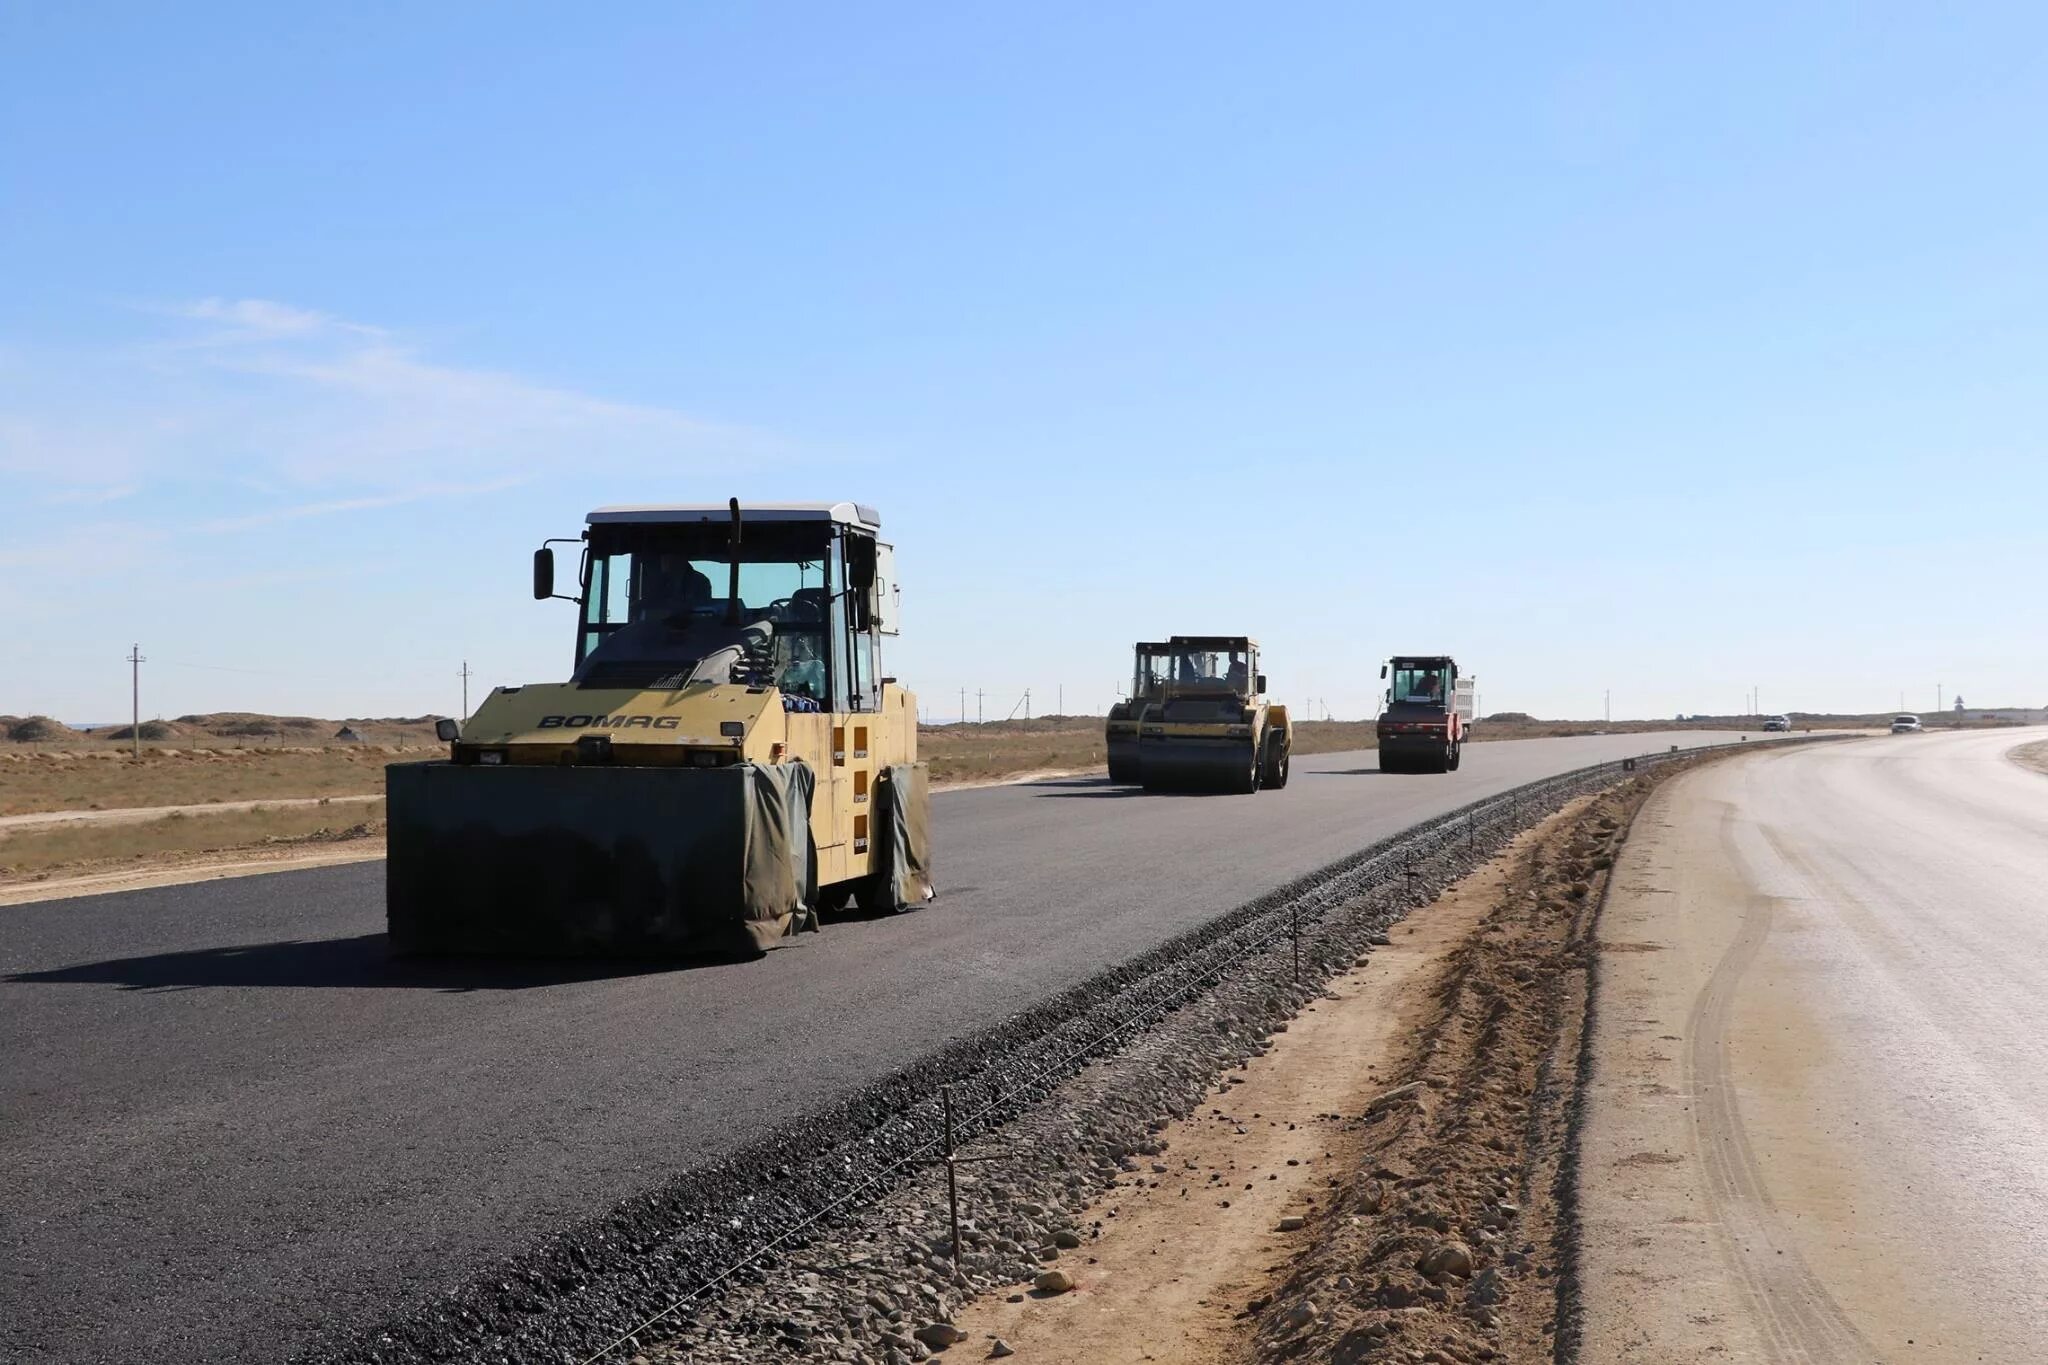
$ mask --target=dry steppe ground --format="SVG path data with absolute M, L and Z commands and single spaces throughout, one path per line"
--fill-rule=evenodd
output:
M 46 717 L 1 716 L 0 758 L 0 818 L 43 812 L 205 806 L 379 795 L 388 763 L 429 760 L 442 753 L 432 736 L 433 717 L 345 721 L 213 712 L 144 723 L 140 759 L 132 757 L 128 727 L 82 734 Z M 0 881 L 47 878 L 55 873 L 317 841 L 382 838 L 381 807 L 352 803 L 170 814 L 153 819 L 89 825 L 0 829 Z M 1054 716 L 1028 720 L 923 726 L 918 743 L 937 785 L 1007 781 L 1024 775 L 1099 771 L 1104 765 L 1102 718 L 1090 716 Z M 1670 721 L 1569 722 L 1502 716 L 1481 721 L 1474 730 L 1475 741 L 1670 729 Z M 1372 721 L 1303 721 L 1296 724 L 1295 752 L 1305 755 L 1375 747 Z M 1815 717 L 1814 728 L 1879 725 L 1888 717 Z M 334 737 L 346 724 L 367 742 L 337 742 Z M 1739 719 L 1697 721 L 1702 729 L 1740 725 Z

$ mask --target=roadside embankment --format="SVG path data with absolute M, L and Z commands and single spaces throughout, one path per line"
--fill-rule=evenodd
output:
M 1575 1328 L 1573 1135 L 1593 961 L 1595 916 L 1631 818 L 1667 770 L 1653 770 L 1578 799 L 1381 935 L 1291 1021 L 1279 1023 L 1186 1114 L 1167 1121 L 1092 1201 L 1059 1214 L 1077 1256 L 1059 1259 L 1072 1286 L 1048 1294 L 1035 1277 L 975 1300 L 946 1322 L 970 1356 L 1011 1355 L 1028 1362 L 1311 1361 L 1551 1362 Z

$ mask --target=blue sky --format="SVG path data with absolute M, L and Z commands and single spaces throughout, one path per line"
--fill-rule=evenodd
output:
M 567 608 L 526 598 L 526 554 L 608 501 L 849 497 L 878 504 L 898 546 L 908 629 L 889 661 L 940 717 L 980 687 L 994 709 L 1104 706 L 1139 635 L 1246 630 L 1262 638 L 1276 694 L 1369 715 L 1386 653 L 1448 648 L 1479 674 L 1485 708 L 1575 716 L 1733 710 L 1753 683 L 1771 709 L 1932 707 L 1937 682 L 1980 703 L 2048 703 L 2048 90 L 2038 78 L 2048 14 L 2037 7 L 1542 7 L 1428 16 L 1363 6 L 360 6 L 7 6 L 0 16 L 0 710 L 92 719 L 126 714 L 128 644 L 142 642 L 148 713 L 238 708 L 336 715 L 454 709 L 464 657 L 488 684 L 560 677 L 571 646 Z

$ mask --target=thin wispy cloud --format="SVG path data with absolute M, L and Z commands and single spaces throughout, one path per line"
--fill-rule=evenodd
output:
M 139 485 L 131 483 L 92 487 L 78 487 L 63 489 L 47 494 L 42 500 L 46 506 L 100 506 L 133 497 L 140 491 Z
M 341 320 L 329 314 L 272 301 L 256 299 L 230 300 L 210 298 L 161 310 L 170 315 L 222 326 L 219 330 L 186 339 L 191 344 L 231 344 L 242 341 L 314 336 L 326 332 L 352 333 L 360 336 L 379 337 L 387 335 L 384 329 Z
M 470 497 L 504 490 L 530 481 L 522 476 L 469 484 L 434 483 L 372 496 L 337 499 L 270 508 L 248 515 L 215 520 L 201 524 L 197 529 L 210 533 L 236 532 L 281 523 L 358 511 L 374 510 L 442 498 Z
M 500 370 L 463 366 L 391 329 L 276 300 L 207 298 L 134 310 L 154 326 L 125 345 L 57 353 L 17 345 L 0 352 L 0 474 L 35 482 L 39 501 L 86 504 L 167 484 L 219 490 L 218 528 L 372 509 L 400 502 L 519 481 L 572 460 L 580 473 L 624 481 L 639 473 L 750 464 L 787 447 L 767 433 L 662 406 L 595 394 Z M 278 508 L 250 505 L 255 484 L 276 490 Z

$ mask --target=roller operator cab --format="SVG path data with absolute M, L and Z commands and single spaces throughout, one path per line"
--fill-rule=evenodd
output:
M 448 721 L 449 761 L 389 767 L 387 915 L 393 951 L 627 955 L 754 954 L 851 899 L 872 912 L 910 908 L 932 897 L 926 766 L 917 761 L 916 700 L 884 673 L 883 640 L 899 631 L 893 557 L 874 509 L 851 503 L 740 504 L 607 507 L 588 514 L 572 593 L 557 591 L 553 541 L 535 554 L 533 595 L 576 604 L 570 680 L 495 688 L 459 730 Z
M 1376 725 L 1380 768 L 1382 772 L 1445 773 L 1458 769 L 1473 717 L 1475 677 L 1461 676 L 1454 660 L 1447 656 L 1397 656 L 1382 666 L 1381 676 L 1389 681 L 1384 707 Z
M 1113 712 L 1109 734 L 1113 781 L 1137 783 L 1148 789 L 1248 793 L 1287 785 L 1291 761 L 1291 728 L 1286 708 L 1265 698 L 1266 680 L 1259 671 L 1258 645 L 1247 637 L 1173 636 L 1162 644 L 1139 644 L 1130 708 L 1120 722 Z M 1135 727 L 1135 745 L 1127 736 Z

